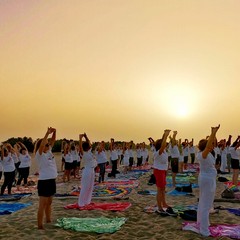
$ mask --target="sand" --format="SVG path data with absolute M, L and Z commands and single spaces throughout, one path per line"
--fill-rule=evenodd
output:
M 163 217 L 155 213 L 147 213 L 143 212 L 144 206 L 156 204 L 156 196 L 143 196 L 136 193 L 140 190 L 156 190 L 156 186 L 148 186 L 147 184 L 151 171 L 140 178 L 140 186 L 134 189 L 129 195 L 129 200 L 124 200 L 132 203 L 132 206 L 124 212 L 92 211 L 64 210 L 63 206 L 68 204 L 75 203 L 76 199 L 65 199 L 65 200 L 54 198 L 52 208 L 52 223 L 45 224 L 45 230 L 37 230 L 37 219 L 38 197 L 36 193 L 30 197 L 19 201 L 22 203 L 27 203 L 31 202 L 32 206 L 23 209 L 9 215 L 0 216 L 0 239 L 87 239 L 115 239 L 113 240 L 141 239 L 209 239 L 213 238 L 204 238 L 199 235 L 189 231 L 182 231 L 181 228 L 183 220 L 181 218 L 167 217 Z M 125 217 L 128 219 L 125 225 L 118 231 L 112 234 L 101 234 L 76 232 L 69 230 L 64 230 L 55 226 L 56 220 L 63 217 L 103 217 Z M 216 214 L 212 214 L 210 219 L 211 223 L 220 224 L 226 223 L 239 224 L 240 218 L 223 210 Z M 198 193 L 199 189 L 193 189 L 195 197 L 189 197 L 183 196 L 179 197 L 173 196 L 167 196 L 167 202 L 172 206 L 182 204 L 190 205 L 197 203 Z M 62 193 L 69 192 L 73 186 L 79 184 L 79 180 L 72 180 L 67 183 L 61 183 L 57 185 L 57 192 Z M 227 207 L 238 208 L 240 204 L 234 203 L 216 203 L 214 205 Z M 216 198 L 220 198 L 220 194 L 224 188 L 224 183 L 217 182 L 217 189 Z M 55 154 L 58 166 L 60 171 L 61 159 L 61 154 Z M 31 169 L 31 173 L 35 172 L 37 168 L 34 160 Z M 110 199 L 108 200 L 93 200 L 96 202 L 114 202 Z M 220 238 L 224 240 L 229 238 Z

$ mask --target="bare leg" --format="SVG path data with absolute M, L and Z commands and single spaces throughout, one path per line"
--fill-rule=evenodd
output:
M 52 198 L 54 197 L 48 197 L 46 208 L 45 207 L 46 222 L 49 223 L 51 222 L 51 210 Z
M 43 226 L 43 220 L 45 209 L 46 209 L 47 201 L 47 199 L 49 198 L 45 197 L 40 196 L 39 199 L 39 205 L 37 218 L 38 222 L 38 229 L 44 229 Z

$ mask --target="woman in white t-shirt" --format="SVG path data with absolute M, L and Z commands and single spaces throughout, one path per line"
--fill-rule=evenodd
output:
M 51 222 L 51 207 L 53 195 L 56 193 L 56 183 L 55 179 L 57 178 L 57 169 L 55 159 L 53 154 L 51 150 L 54 145 L 56 138 L 56 129 L 49 127 L 43 139 L 39 139 L 36 143 L 34 153 L 35 151 L 35 159 L 37 162 L 39 169 L 38 189 L 39 201 L 39 205 L 37 217 L 38 223 L 38 229 L 43 229 L 43 219 L 45 214 L 47 223 Z M 47 139 L 51 133 L 52 135 L 50 140 Z
M 23 143 L 19 142 L 18 144 L 20 149 L 19 152 L 17 152 L 18 157 L 20 161 L 19 170 L 19 177 L 17 183 L 17 190 L 20 190 L 20 185 L 23 179 L 24 181 L 24 186 L 27 187 L 27 182 L 29 174 L 31 162 L 31 158 L 26 147 Z
M 199 190 L 199 200 L 197 214 L 197 221 L 199 228 L 199 233 L 204 236 L 210 236 L 209 225 L 210 225 L 209 220 L 209 214 L 211 207 L 212 209 L 216 188 L 216 181 L 217 171 L 215 167 L 215 159 L 211 152 L 214 148 L 214 143 L 216 136 L 216 134 L 220 126 L 220 125 L 216 127 L 212 127 L 210 136 L 207 141 L 207 139 L 203 139 L 199 141 L 198 147 L 200 151 L 198 152 L 197 156 L 200 166 L 200 170 L 198 178 Z
M 15 179 L 15 168 L 14 161 L 12 157 L 10 152 L 8 150 L 6 145 L 3 145 L 1 151 L 1 162 L 3 167 L 4 175 L 4 182 L 1 188 L 1 192 L 0 195 L 3 195 L 6 188 L 7 186 L 8 190 L 8 194 L 11 194 L 11 191 L 13 183 Z
M 100 171 L 99 174 L 99 183 L 104 182 L 105 176 L 105 169 L 107 161 L 107 157 L 104 146 L 105 144 L 106 143 L 103 142 L 99 143 L 97 148 L 96 157 L 97 163 Z
M 127 172 L 129 168 L 129 143 L 125 142 L 124 141 L 123 150 L 123 156 L 124 154 L 123 161 L 124 168 L 123 172 L 126 173 L 127 173 Z
M 66 177 L 68 182 L 69 180 L 70 182 L 70 175 L 71 171 L 73 168 L 73 160 L 70 150 L 70 143 L 66 143 L 64 146 L 64 155 L 63 155 L 65 162 L 65 164 L 64 169 L 65 167 L 63 178 L 63 182 L 65 182 Z
M 86 133 L 79 135 L 79 147 L 80 153 L 82 156 L 82 165 L 81 163 L 82 169 L 81 188 L 78 200 L 78 203 L 79 207 L 83 207 L 90 204 L 91 203 L 93 188 L 94 188 L 95 174 L 95 168 L 97 165 L 96 159 L 91 151 L 91 143 L 86 134 Z M 83 137 L 86 138 L 84 142 L 82 141 Z
M 168 167 L 168 155 L 166 151 L 166 141 L 170 132 L 171 131 L 166 129 L 163 134 L 162 138 L 155 141 L 155 147 L 156 151 L 154 153 L 154 161 L 153 165 L 154 171 L 154 175 L 156 180 L 157 192 L 157 202 L 158 208 L 157 212 L 164 216 L 171 215 L 175 216 L 176 215 L 173 211 L 173 210 L 166 202 L 165 196 L 166 178 Z
M 233 184 L 236 186 L 238 186 L 238 180 L 240 165 L 240 154 L 238 150 L 238 149 L 240 146 L 240 136 L 238 136 L 236 140 L 231 146 L 229 149 L 229 153 L 231 154 L 231 167 L 233 171 L 232 180 Z

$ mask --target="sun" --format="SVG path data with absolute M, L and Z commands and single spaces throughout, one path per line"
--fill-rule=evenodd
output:
M 181 117 L 179 118 L 184 118 L 188 116 L 189 112 L 188 106 L 186 105 L 179 105 L 176 109 L 176 116 Z

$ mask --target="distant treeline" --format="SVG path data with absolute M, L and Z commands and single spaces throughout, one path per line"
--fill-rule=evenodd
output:
M 10 138 L 2 143 L 8 143 L 12 145 L 13 146 L 18 142 L 20 142 L 24 144 L 27 148 L 29 152 L 33 152 L 34 150 L 34 146 L 36 142 L 38 139 L 34 141 L 33 140 L 31 137 L 26 137 L 26 136 L 22 138 L 21 137 L 13 138 L 15 137 Z M 53 152 L 61 152 L 61 148 L 63 140 L 64 141 L 73 141 L 77 144 L 80 142 L 78 141 L 72 140 L 60 139 L 58 140 L 56 140 L 54 145 L 52 149 Z M 105 142 L 105 149 L 108 150 L 110 149 L 110 144 L 109 142 Z M 99 142 L 93 142 L 92 145 L 92 149 L 95 149 L 97 146 Z M 117 144 L 121 144 L 124 142 L 118 141 L 114 142 Z M 133 143 L 132 143 L 134 148 L 135 144 Z

